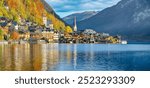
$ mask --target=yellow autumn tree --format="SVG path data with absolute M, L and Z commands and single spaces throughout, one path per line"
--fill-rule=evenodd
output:
M 66 26 L 65 31 L 67 33 L 72 33 L 72 28 L 70 26 Z

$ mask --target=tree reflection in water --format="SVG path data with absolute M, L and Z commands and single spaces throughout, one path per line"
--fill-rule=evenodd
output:
M 51 68 L 53 68 L 54 65 L 58 62 L 59 58 L 59 45 L 57 44 L 51 44 L 47 45 L 34 44 L 33 45 L 27 44 L 21 45 L 15 44 L 13 45 L 1 45 L 0 48 L 0 70 L 15 71 L 45 71 Z

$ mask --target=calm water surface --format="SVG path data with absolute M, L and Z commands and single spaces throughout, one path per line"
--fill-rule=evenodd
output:
M 12 71 L 42 71 L 92 71 L 150 71 L 150 44 L 131 44 L 125 45 L 101 44 L 45 44 L 41 45 L 35 44 L 37 45 L 24 44 L 26 45 L 0 45 L 0 70 L 5 71 L 5 70 Z

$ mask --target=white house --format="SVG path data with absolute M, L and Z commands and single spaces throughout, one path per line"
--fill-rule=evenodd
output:
M 97 34 L 95 33 L 97 32 L 92 29 L 87 29 L 82 33 L 85 34 L 89 34 L 87 35 L 92 34 Z

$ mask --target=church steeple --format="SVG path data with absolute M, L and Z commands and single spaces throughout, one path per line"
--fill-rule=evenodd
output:
M 74 18 L 74 32 L 78 31 L 77 30 L 76 18 L 76 15 Z

